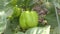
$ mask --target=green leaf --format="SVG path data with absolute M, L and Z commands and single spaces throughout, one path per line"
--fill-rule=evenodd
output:
M 16 32 L 18 33 L 14 33 L 17 34 L 25 34 L 22 32 Z
M 24 0 L 23 5 L 24 3 L 23 7 L 26 9 L 24 10 L 31 10 L 31 9 L 34 5 L 36 2 L 33 0 Z
M 58 8 L 60 8 L 60 4 L 56 2 L 55 1 L 55 6 Z
M 7 27 L 5 31 L 4 30 L 4 34 L 12 34 L 18 31 L 20 29 L 16 29 L 18 25 L 18 20 L 17 19 L 13 19 L 12 21 L 8 19 Z
M 5 13 L 6 12 L 2 11 L 0 13 L 0 34 L 3 33 L 6 28 L 7 22 L 6 15 L 5 17 Z
M 26 34 L 49 34 L 50 32 L 50 26 L 47 26 L 43 27 L 36 27 L 29 29 L 24 33 Z

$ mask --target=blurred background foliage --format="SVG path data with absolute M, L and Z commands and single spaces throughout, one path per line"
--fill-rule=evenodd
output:
M 8 16 L 11 15 L 13 11 L 13 7 L 15 7 L 17 5 L 20 8 L 24 10 L 34 10 L 34 6 L 36 9 L 35 9 L 39 13 L 39 17 L 41 14 L 40 13 L 41 13 L 41 8 L 43 11 L 42 15 L 44 14 L 44 15 L 47 15 L 43 18 L 47 20 L 49 25 L 51 25 L 51 34 L 53 34 L 53 32 L 57 32 L 55 31 L 56 29 L 55 28 L 58 28 L 59 25 L 57 21 L 56 10 L 57 10 L 59 17 L 60 17 L 60 0 L 0 0 L 0 11 L 5 11 Z M 18 21 L 17 21 L 18 18 L 13 19 L 13 21 L 12 21 L 11 22 L 8 20 L 8 23 L 7 24 L 9 24 L 9 25 L 7 25 L 7 28 L 6 31 L 4 32 L 4 34 L 13 34 L 13 33 L 16 33 L 16 31 L 20 31 L 20 29 L 19 29 Z M 47 11 L 47 13 L 45 12 L 45 9 L 48 9 L 46 10 Z M 46 5 L 49 5 L 46 7 Z M 55 7 L 57 8 L 55 9 Z M 56 34 L 56 33 L 54 33 L 54 34 Z M 38 10 L 38 9 L 40 9 Z M 19 34 L 19 32 L 18 33 Z M 36 8 L 37 7 L 37 8 Z M 39 7 L 39 8 L 38 8 Z M 44 10 L 43 9 L 44 9 Z M 59 19 L 60 19 L 60 18 Z

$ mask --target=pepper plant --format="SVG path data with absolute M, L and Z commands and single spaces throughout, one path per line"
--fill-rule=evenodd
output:
M 47 26 L 47 25 L 51 25 L 51 34 L 54 32 L 56 32 L 56 31 L 54 31 L 52 32 L 52 30 L 55 30 L 55 29 L 58 25 L 59 24 L 59 20 L 58 17 L 60 15 L 59 9 L 60 9 L 60 2 L 59 2 L 60 0 L 0 0 L 0 11 L 4 11 L 5 12 L 5 15 L 7 18 L 6 17 L 7 21 L 6 22 L 8 23 L 6 24 L 6 29 L 3 29 L 3 30 L 0 29 L 1 30 L 0 32 L 1 32 L 1 34 L 5 33 L 4 34 L 28 34 L 29 33 L 29 34 L 42 34 L 41 32 L 46 29 L 44 29 L 45 26 Z M 56 17 L 57 17 L 57 20 L 56 20 Z M 40 27 L 43 27 L 40 29 Z M 3 27 L 0 23 L 1 26 Z M 24 26 L 23 24 L 25 24 Z M 48 28 L 50 28 L 50 26 Z M 1 31 L 3 31 L 2 33 Z M 25 27 L 26 24 L 26 27 Z M 57 22 L 58 21 L 58 23 Z M 34 23 L 34 22 L 36 22 Z M 29 24 L 31 24 L 29 25 Z M 43 30 L 42 29 L 43 28 Z M 23 22 L 23 23 L 22 22 Z M 38 22 L 38 23 L 37 23 Z M 35 24 L 36 23 L 36 24 Z M 32 26 L 32 27 L 31 26 Z M 0 27 L 1 28 L 1 27 Z M 24 27 L 24 28 L 23 28 Z M 44 33 L 44 32 L 43 32 Z M 55 33 L 54 34 L 55 34 Z

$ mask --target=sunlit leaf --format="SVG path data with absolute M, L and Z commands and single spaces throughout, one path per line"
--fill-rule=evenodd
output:
M 47 27 L 35 27 L 27 30 L 25 34 L 49 34 L 50 32 L 50 26 L 45 26 Z
M 3 33 L 6 28 L 7 22 L 6 15 L 5 17 L 5 13 L 6 12 L 2 11 L 0 13 L 0 34 Z

